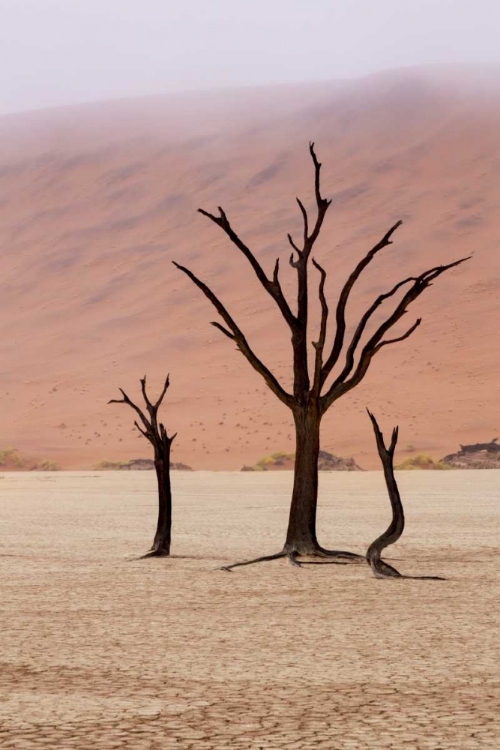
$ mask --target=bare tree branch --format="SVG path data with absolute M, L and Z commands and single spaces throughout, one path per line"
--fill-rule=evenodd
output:
M 161 405 L 167 391 L 170 385 L 170 383 L 169 374 L 167 374 L 165 381 L 164 386 L 160 395 L 155 405 L 158 410 Z
M 278 291 L 283 297 L 283 293 L 279 279 L 280 259 L 278 258 L 277 258 L 274 269 L 273 274 L 273 284 Z
M 110 404 L 119 403 L 123 403 L 131 407 L 138 415 L 145 429 L 142 428 L 136 420 L 134 424 L 144 437 L 154 444 L 160 439 L 160 434 L 161 430 L 158 429 L 157 415 L 158 411 L 170 384 L 169 375 L 166 376 L 162 391 L 157 401 L 153 404 L 149 398 L 146 388 L 146 376 L 140 379 L 142 395 L 150 417 L 149 420 L 144 413 L 128 396 L 123 389 L 119 389 L 123 396 L 123 399 L 113 399 L 108 402 Z M 173 440 L 168 438 L 170 442 Z
M 142 394 L 147 407 L 149 413 L 151 414 L 152 410 L 154 410 L 154 406 L 150 400 L 147 394 L 146 387 L 146 374 L 141 380 L 140 378 L 141 388 Z
M 303 235 L 304 245 L 306 244 L 308 237 L 309 230 L 308 219 L 308 215 L 306 210 L 303 204 L 299 198 L 295 198 L 299 207 L 303 217 Z
M 137 429 L 141 432 L 144 437 L 151 441 L 151 438 L 149 434 L 141 428 L 137 421 L 134 421 L 134 424 Z
M 313 390 L 316 395 L 319 395 L 321 384 L 321 379 L 322 359 L 326 338 L 327 324 L 329 311 L 324 290 L 327 273 L 313 258 L 312 262 L 315 267 L 320 273 L 320 280 L 318 292 L 321 306 L 321 314 L 320 329 L 318 341 L 313 343 L 316 352 L 315 357 L 314 382 Z
M 291 329 L 295 327 L 296 321 L 294 316 L 283 293 L 280 285 L 275 283 L 268 278 L 262 267 L 252 252 L 233 229 L 223 209 L 219 207 L 219 217 L 216 216 L 202 209 L 198 209 L 198 212 L 207 217 L 218 226 L 221 227 L 232 242 L 243 254 L 247 259 L 252 267 L 258 279 L 264 288 L 276 303 L 286 321 Z
M 226 336 L 230 339 L 234 341 L 235 340 L 235 336 L 223 326 L 219 323 L 213 320 L 210 324 L 215 327 L 219 330 Z
M 341 292 L 336 309 L 336 332 L 333 345 L 331 352 L 324 365 L 321 380 L 321 385 L 323 385 L 337 362 L 343 348 L 346 326 L 345 313 L 347 304 L 351 291 L 362 272 L 373 259 L 379 251 L 392 243 L 391 239 L 392 235 L 402 223 L 402 221 L 397 221 L 384 236 L 365 256 L 358 264 L 347 280 Z
M 411 281 L 416 281 L 418 277 L 409 277 L 397 283 L 389 292 L 381 294 L 364 314 L 361 319 L 352 337 L 346 353 L 346 362 L 344 367 L 337 379 L 340 382 L 344 381 L 346 377 L 350 374 L 354 365 L 354 360 L 357 347 L 367 324 L 373 314 L 383 302 L 392 296 L 403 286 Z
M 226 324 L 233 336 L 238 348 L 254 368 L 263 378 L 268 386 L 282 402 L 291 407 L 293 403 L 293 397 L 285 391 L 274 375 L 263 363 L 252 350 L 243 333 L 225 307 L 211 289 L 188 269 L 172 261 L 177 268 L 188 276 L 193 282 L 205 295 L 210 301 Z M 228 332 L 222 331 L 226 336 Z
M 135 410 L 138 415 L 146 428 L 147 430 L 149 427 L 149 422 L 144 414 L 140 408 L 133 402 L 131 400 L 122 388 L 119 388 L 120 392 L 122 393 L 123 397 L 122 399 L 113 399 L 108 402 L 108 404 L 117 403 L 123 403 L 128 405 Z
M 302 252 L 296 244 L 293 239 L 290 233 L 288 233 L 287 236 L 289 243 L 295 252 L 299 255 L 299 260 L 302 255 Z M 292 257 L 293 259 L 293 254 Z
M 326 394 L 321 397 L 321 407 L 323 414 L 335 400 L 359 384 L 365 375 L 373 356 L 384 346 L 404 340 L 420 325 L 421 319 L 417 320 L 415 324 L 403 335 L 394 339 L 382 340 L 385 333 L 393 327 L 403 316 L 407 311 L 407 306 L 416 299 L 431 285 L 432 281 L 448 270 L 461 264 L 470 258 L 470 256 L 458 260 L 446 265 L 433 268 L 416 277 L 414 281 L 388 319 L 381 324 L 365 345 L 361 353 L 360 360 L 351 378 L 346 381 L 344 371 L 338 376 Z
M 304 244 L 304 255 L 307 259 L 320 232 L 327 210 L 331 203 L 331 200 L 324 199 L 321 194 L 320 181 L 320 176 L 321 164 L 318 160 L 314 148 L 314 143 L 310 141 L 309 148 L 310 153 L 315 169 L 315 195 L 318 213 L 315 225 L 311 234 L 307 238 Z
M 403 334 L 398 337 L 391 339 L 381 341 L 374 349 L 374 354 L 378 352 L 384 346 L 403 341 L 407 338 L 421 325 L 422 319 L 418 318 L 414 324 Z
M 357 347 L 367 324 L 373 314 L 381 305 L 385 301 L 391 297 L 402 287 L 412 281 L 414 282 L 411 292 L 422 283 L 426 283 L 424 289 L 431 285 L 432 280 L 448 269 L 460 264 L 468 259 L 462 259 L 445 267 L 439 266 L 429 270 L 417 277 L 409 277 L 395 284 L 393 288 L 387 292 L 380 295 L 363 315 L 353 335 L 346 354 L 346 362 L 344 367 L 337 379 L 337 382 L 342 382 L 350 373 L 354 365 L 354 359 Z

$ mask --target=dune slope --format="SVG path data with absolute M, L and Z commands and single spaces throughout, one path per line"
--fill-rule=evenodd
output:
M 165 422 L 178 435 L 173 458 L 197 468 L 238 468 L 273 452 L 294 450 L 291 418 L 227 339 L 208 324 L 217 318 L 209 303 L 171 263 L 173 259 L 188 266 L 213 287 L 239 321 L 258 352 L 287 387 L 291 372 L 289 337 L 278 312 L 254 280 L 246 262 L 215 227 L 195 210 L 224 206 L 232 222 L 269 272 L 280 255 L 286 291 L 293 300 L 293 270 L 288 267 L 287 231 L 301 232 L 296 194 L 312 209 L 312 171 L 306 144 L 314 139 L 323 165 L 323 192 L 333 200 L 315 255 L 328 271 L 327 292 L 332 306 L 351 268 L 397 219 L 404 219 L 393 243 L 364 275 L 348 309 L 350 326 L 372 299 L 400 278 L 472 253 L 471 262 L 439 280 L 407 315 L 408 322 L 421 315 L 424 323 L 411 339 L 380 352 L 363 384 L 333 407 L 324 421 L 322 447 L 339 455 L 352 455 L 364 469 L 378 465 L 371 430 L 364 408 L 369 405 L 386 428 L 400 424 L 401 459 L 408 444 L 439 457 L 465 443 L 488 440 L 500 433 L 500 417 L 495 396 L 499 352 L 500 232 L 500 85 L 494 71 L 430 68 L 386 73 L 356 81 L 180 95 L 66 108 L 0 118 L 0 361 L 1 439 L 35 460 L 51 458 L 64 467 L 85 468 L 102 459 L 126 459 L 148 454 L 148 447 L 133 427 L 133 414 L 124 407 L 106 405 L 122 385 L 132 396 L 139 393 L 139 377 L 147 373 L 154 391 L 169 370 L 172 383 L 165 406 Z

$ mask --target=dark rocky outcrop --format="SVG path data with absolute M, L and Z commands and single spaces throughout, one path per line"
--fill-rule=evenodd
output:
M 319 471 L 362 471 L 361 467 L 358 466 L 353 457 L 347 458 L 339 457 L 321 450 L 319 452 L 318 467 Z
M 457 453 L 449 454 L 440 461 L 454 469 L 500 469 L 500 446 L 496 437 L 487 443 L 481 443 L 466 445 L 460 445 L 460 449 Z
M 275 453 L 258 461 L 254 466 L 243 466 L 241 471 L 264 471 L 293 470 L 294 466 L 294 454 Z M 318 471 L 363 471 L 352 458 L 345 458 L 339 457 L 325 451 L 320 450 L 318 460 Z
M 155 470 L 154 461 L 151 459 L 140 458 L 138 459 L 133 459 L 123 465 L 119 466 L 119 470 Z M 170 462 L 170 470 L 193 471 L 193 469 L 189 466 L 179 462 Z

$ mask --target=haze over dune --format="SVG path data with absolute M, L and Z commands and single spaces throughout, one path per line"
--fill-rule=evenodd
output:
M 473 260 L 443 277 L 413 307 L 398 332 L 422 315 L 424 323 L 411 339 L 380 352 L 363 384 L 333 406 L 323 422 L 322 449 L 354 457 L 363 468 L 378 466 L 365 405 L 375 412 L 385 430 L 399 423 L 401 454 L 408 443 L 439 457 L 465 442 L 485 441 L 500 433 L 500 416 L 496 396 L 500 352 L 498 332 L 500 305 L 500 97 L 499 70 L 450 67 L 395 71 L 351 81 L 173 95 L 12 115 L 0 119 L 0 362 L 1 447 L 12 444 L 29 457 L 56 459 L 62 467 L 84 468 L 102 459 L 125 459 L 148 454 L 148 446 L 135 430 L 129 409 L 106 404 L 123 386 L 131 397 L 138 393 L 139 377 L 147 373 L 151 387 L 159 389 L 166 371 L 171 373 L 171 387 L 163 410 L 168 429 L 179 432 L 172 458 L 197 468 L 236 469 L 276 450 L 294 450 L 290 413 L 277 401 L 230 342 L 208 324 L 217 318 L 208 301 L 170 262 L 184 263 L 215 290 L 238 320 L 257 352 L 288 387 L 291 373 L 289 336 L 278 312 L 253 277 L 246 261 L 217 228 L 195 210 L 224 207 L 235 229 L 251 245 L 269 274 L 279 254 L 288 295 L 293 295 L 294 271 L 288 267 L 287 231 L 300 237 L 300 216 L 294 200 L 297 194 L 312 208 L 312 170 L 306 144 L 313 139 L 323 166 L 323 194 L 333 199 L 315 255 L 328 272 L 327 290 L 331 308 L 354 263 L 400 218 L 404 221 L 393 242 L 365 273 L 348 309 L 352 325 L 368 302 L 401 278 L 473 253 Z

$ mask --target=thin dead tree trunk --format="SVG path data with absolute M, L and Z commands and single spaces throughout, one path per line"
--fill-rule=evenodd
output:
M 374 429 L 378 452 L 383 466 L 384 475 L 392 509 L 392 520 L 387 530 L 374 541 L 369 547 L 366 554 L 366 558 L 376 578 L 409 578 L 423 580 L 443 580 L 442 578 L 433 576 L 404 576 L 396 569 L 381 559 L 382 551 L 399 540 L 403 533 L 405 526 L 405 519 L 403 506 L 394 473 L 394 455 L 398 438 L 398 426 L 393 429 L 390 446 L 386 447 L 382 433 L 375 417 L 371 412 L 367 410 Z
M 224 567 L 229 570 L 240 565 L 288 557 L 291 562 L 297 563 L 296 556 L 307 555 L 343 560 L 364 561 L 366 557 L 352 553 L 324 549 L 318 542 L 316 535 L 316 520 L 318 489 L 318 472 L 317 465 L 321 419 L 334 402 L 358 385 L 366 374 L 373 358 L 383 347 L 406 340 L 422 322 L 420 318 L 404 332 L 392 338 L 384 337 L 406 314 L 408 306 L 444 272 L 463 263 L 466 258 L 425 271 L 419 275 L 403 279 L 386 292 L 378 296 L 362 316 L 350 340 L 346 343 L 346 311 L 351 292 L 362 273 L 381 251 L 392 244 L 392 236 L 402 222 L 396 222 L 382 238 L 358 263 L 343 286 L 335 310 L 335 331 L 331 345 L 327 348 L 327 332 L 329 309 L 325 293 L 326 272 L 312 256 L 312 251 L 319 236 L 331 201 L 322 197 L 320 181 L 321 164 L 317 158 L 313 142 L 309 147 L 314 169 L 315 218 L 312 222 L 301 199 L 296 199 L 302 217 L 303 237 L 298 244 L 289 233 L 288 241 L 293 251 L 288 262 L 297 274 L 297 300 L 295 313 L 283 293 L 280 278 L 280 260 L 276 260 L 272 274 L 268 276 L 251 250 L 234 230 L 224 210 L 219 207 L 217 216 L 199 208 L 201 213 L 221 229 L 249 263 L 262 286 L 274 301 L 290 330 L 293 352 L 293 388 L 290 394 L 254 351 L 238 324 L 214 292 L 190 270 L 177 263 L 173 263 L 204 293 L 224 323 L 213 321 L 212 325 L 233 342 L 249 363 L 261 376 L 274 395 L 292 411 L 296 433 L 295 472 L 288 528 L 283 549 L 278 553 Z M 321 315 L 318 340 L 312 342 L 315 354 L 311 374 L 308 365 L 309 323 L 309 261 L 319 273 L 318 295 L 321 306 Z M 382 304 L 399 294 L 399 299 L 392 313 L 366 337 L 366 331 Z M 327 383 L 342 355 L 344 362 L 332 383 Z
M 172 510 L 172 499 L 170 475 L 170 459 L 171 445 L 177 434 L 169 437 L 163 424 L 158 422 L 158 411 L 170 384 L 169 376 L 166 378 L 163 389 L 157 401 L 151 403 L 146 390 L 146 376 L 140 380 L 143 398 L 145 402 L 148 416 L 128 397 L 124 390 L 120 388 L 123 398 L 110 400 L 109 403 L 124 403 L 131 407 L 138 414 L 142 427 L 137 421 L 133 422 L 141 434 L 149 440 L 154 450 L 154 462 L 157 480 L 159 505 L 157 527 L 152 548 L 144 557 L 161 556 L 169 556 L 171 544 Z

